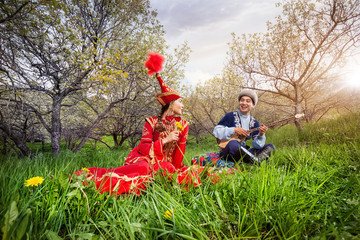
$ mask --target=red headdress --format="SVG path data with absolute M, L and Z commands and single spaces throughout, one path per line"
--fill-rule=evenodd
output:
M 145 66 L 148 70 L 148 75 L 152 76 L 155 72 L 156 73 L 156 77 L 159 83 L 162 92 L 156 95 L 157 100 L 161 103 L 160 104 L 164 106 L 164 105 L 168 104 L 173 101 L 178 99 L 181 98 L 181 97 L 178 92 L 168 87 L 164 82 L 159 73 L 161 71 L 163 62 L 164 62 L 164 57 L 161 55 L 157 53 L 149 53 L 147 61 L 145 62 Z

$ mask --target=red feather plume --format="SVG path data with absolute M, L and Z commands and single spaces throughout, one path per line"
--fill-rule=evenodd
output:
M 152 74 L 157 73 L 162 69 L 163 65 L 162 67 L 164 61 L 164 57 L 161 55 L 157 53 L 152 53 L 154 52 L 150 53 L 149 52 L 148 58 L 145 63 L 145 66 L 148 70 L 148 75 L 154 75 Z

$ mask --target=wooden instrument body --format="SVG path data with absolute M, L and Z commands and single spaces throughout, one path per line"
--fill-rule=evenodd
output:
M 219 140 L 218 142 L 218 146 L 223 149 L 224 148 L 225 148 L 228 143 L 233 140 L 237 140 L 238 142 L 242 142 L 246 140 L 246 136 L 242 135 L 240 135 L 234 134 L 230 139 L 226 140 Z M 247 131 L 250 135 L 253 131 L 254 132 L 259 130 L 259 127 L 255 128 L 254 128 Z

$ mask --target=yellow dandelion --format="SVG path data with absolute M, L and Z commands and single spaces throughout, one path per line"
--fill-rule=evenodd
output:
M 26 186 L 24 187 L 37 186 L 43 183 L 44 179 L 43 177 L 37 176 L 26 180 L 24 184 Z
M 184 127 L 181 123 L 182 122 L 176 122 L 175 124 L 178 130 L 181 131 L 185 128 Z
M 91 171 L 87 168 L 86 167 L 82 168 L 83 171 L 89 173 Z
M 166 210 L 164 213 L 164 218 L 170 220 L 172 219 L 173 215 L 173 210 Z

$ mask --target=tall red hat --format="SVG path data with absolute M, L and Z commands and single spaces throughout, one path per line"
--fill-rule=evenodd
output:
M 148 75 L 152 76 L 155 72 L 156 73 L 156 77 L 158 81 L 161 88 L 161 93 L 157 94 L 156 97 L 160 104 L 164 106 L 164 105 L 168 104 L 173 101 L 178 99 L 181 98 L 180 94 L 176 91 L 168 87 L 164 82 L 159 73 L 161 71 L 164 60 L 163 56 L 157 53 L 149 53 L 147 61 L 145 62 L 145 66 L 148 70 Z

